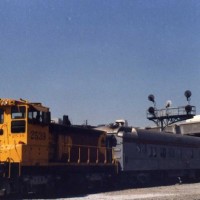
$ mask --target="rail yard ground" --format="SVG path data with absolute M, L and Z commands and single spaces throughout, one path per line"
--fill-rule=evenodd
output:
M 200 200 L 200 182 L 198 183 L 176 184 L 164 186 L 158 186 L 142 188 L 135 188 L 119 190 L 102 192 L 100 191 L 95 193 L 90 192 L 82 194 L 77 195 L 73 194 L 64 194 L 60 195 L 60 194 L 56 195 L 56 196 L 40 197 L 35 198 L 30 196 L 24 198 L 20 198 L 12 197 L 7 199 L 16 199 L 20 200 L 25 199 L 44 200 L 48 199 L 67 200 L 121 200 Z
M 61 198 L 67 200 L 119 200 L 169 200 L 200 200 L 200 183 L 191 183 L 189 184 L 178 184 L 166 186 L 159 186 L 155 187 L 141 188 L 127 189 L 109 192 L 104 192 L 93 194 L 88 194 L 77 196 L 69 196 L 65 198 Z

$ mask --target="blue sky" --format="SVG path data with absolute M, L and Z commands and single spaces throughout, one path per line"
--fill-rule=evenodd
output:
M 123 118 L 128 120 L 130 125 L 137 126 L 145 126 L 151 124 L 146 118 L 146 109 L 152 104 L 146 99 L 150 93 L 154 94 L 159 108 L 164 107 L 166 101 L 171 99 L 173 106 L 186 105 L 184 91 L 190 89 L 193 95 L 191 103 L 197 107 L 197 114 L 200 114 L 200 88 L 199 84 L 200 74 L 200 1 L 188 0 L 102 0 L 33 0 L 1 0 L 0 5 L 0 62 L 1 76 L 0 93 L 2 98 L 27 99 L 34 102 L 41 102 L 51 109 L 52 117 L 60 117 L 64 114 L 68 114 L 73 124 L 82 124 L 86 120 L 92 125 L 107 123 Z

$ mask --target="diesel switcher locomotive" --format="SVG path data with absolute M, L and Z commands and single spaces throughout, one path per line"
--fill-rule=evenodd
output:
M 112 157 L 112 148 L 108 147 L 109 140 L 105 132 L 91 129 L 86 127 L 76 126 L 72 126 L 67 116 L 63 116 L 63 124 L 58 124 L 51 122 L 51 118 L 49 108 L 45 107 L 40 103 L 30 103 L 24 100 L 0 99 L 0 189 L 3 194 L 9 194 L 13 192 L 36 192 L 40 190 L 48 189 L 55 186 L 57 181 L 60 179 L 68 184 L 76 180 L 77 184 L 83 182 L 83 180 L 86 185 L 86 181 L 108 175 L 116 171 L 116 164 Z

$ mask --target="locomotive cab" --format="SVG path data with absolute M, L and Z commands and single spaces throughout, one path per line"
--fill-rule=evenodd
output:
M 48 125 L 50 122 L 50 116 L 49 109 L 43 106 L 39 103 L 29 103 L 23 100 L 0 99 L 0 162 L 17 163 L 24 165 L 32 165 L 45 163 L 48 159 L 48 138 L 49 129 Z

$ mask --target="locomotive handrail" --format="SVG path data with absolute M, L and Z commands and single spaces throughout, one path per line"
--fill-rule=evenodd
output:
M 96 163 L 100 162 L 99 161 L 99 152 L 97 147 L 97 156 Z
M 79 163 L 94 164 L 102 163 L 107 164 L 114 164 L 115 162 L 113 149 L 104 146 L 96 147 L 98 146 L 87 145 L 69 144 L 67 144 L 65 148 L 66 148 L 67 156 L 66 162 L 69 163 L 76 163 L 81 164 Z M 34 145 L 35 147 L 37 146 L 41 148 L 41 146 L 44 147 L 47 145 Z M 108 155 L 110 155 L 110 159 L 108 159 Z M 84 160 L 83 157 L 83 156 L 85 156 Z M 31 144 L 30 146 L 32 146 Z
M 12 164 L 14 164 L 15 163 L 13 159 L 9 157 L 5 160 L 7 161 L 3 164 L 7 163 L 6 164 L 7 167 L 8 171 L 7 169 L 7 173 L 6 175 L 4 171 L 4 177 L 11 178 Z M 18 165 L 18 176 L 21 176 L 21 162 L 19 162 Z
M 113 154 L 112 148 L 102 147 L 90 146 L 80 145 L 76 145 L 68 144 L 67 147 L 68 153 L 67 151 L 68 157 L 67 162 L 70 163 L 72 163 L 77 162 L 78 164 L 83 163 L 92 164 L 105 163 L 110 163 L 110 164 L 114 163 Z M 108 156 L 109 152 L 111 156 L 111 158 L 112 159 L 108 160 Z M 99 149 L 103 148 L 103 150 L 101 150 Z M 83 157 L 86 156 L 87 154 L 87 157 Z M 84 152 L 86 151 L 87 153 Z

